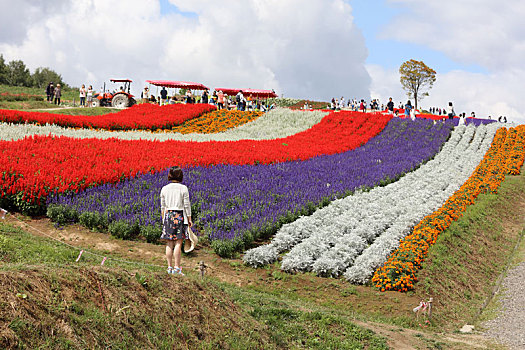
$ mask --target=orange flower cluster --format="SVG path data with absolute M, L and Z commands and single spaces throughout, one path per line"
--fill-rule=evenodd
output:
M 447 229 L 451 223 L 459 218 L 469 205 L 473 204 L 479 193 L 495 193 L 509 169 L 516 170 L 519 174 L 518 164 L 522 164 L 525 156 L 525 148 L 523 144 L 525 137 L 525 126 L 511 129 L 501 128 L 497 131 L 491 146 L 478 166 L 468 180 L 447 200 L 443 206 L 432 214 L 427 216 L 413 228 L 413 232 L 402 240 L 397 250 L 393 252 L 384 266 L 376 270 L 372 279 L 373 285 L 382 291 L 395 290 L 404 292 L 414 288 L 414 284 L 417 280 L 416 274 L 427 256 L 428 250 L 436 241 L 439 234 Z
M 184 134 L 193 133 L 197 133 L 210 134 L 222 132 L 229 129 L 234 128 L 252 121 L 260 117 L 264 113 L 257 111 L 218 110 L 207 113 L 200 117 L 188 121 L 183 124 L 173 127 L 170 132 L 175 132 Z
M 525 159 L 525 155 L 523 151 L 525 148 L 525 125 L 520 125 L 515 128 L 511 129 L 510 132 L 517 134 L 517 138 L 513 148 L 512 149 L 509 156 L 510 159 L 507 163 L 507 173 L 511 175 L 518 175 L 523 164 Z

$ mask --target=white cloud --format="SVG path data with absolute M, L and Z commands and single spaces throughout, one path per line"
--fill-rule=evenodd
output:
M 522 66 L 525 58 L 525 31 L 523 31 L 523 19 L 525 15 L 525 2 L 521 0 L 507 0 L 503 3 L 491 0 L 429 0 L 425 1 L 413 0 L 387 0 L 390 4 L 406 8 L 408 12 L 400 15 L 388 25 L 382 34 L 383 38 L 395 39 L 424 45 L 436 50 L 443 52 L 456 61 L 468 64 L 477 64 L 492 71 L 508 70 L 517 66 Z
M 351 7 L 342 0 L 237 1 L 225 0 L 220 2 L 171 0 L 181 11 L 197 13 L 197 17 L 185 17 L 176 13 L 161 16 L 159 0 L 139 0 L 119 1 L 91 0 L 81 1 L 65 0 L 58 2 L 36 4 L 32 1 L 24 0 L 12 4 L 8 15 L 4 12 L 0 17 L 2 28 L 0 36 L 0 51 L 7 60 L 21 59 L 32 69 L 41 66 L 48 66 L 62 74 L 65 80 L 73 85 L 92 84 L 97 88 L 105 81 L 115 77 L 130 78 L 136 82 L 134 90 L 138 92 L 146 79 L 188 80 L 201 82 L 212 87 L 233 87 L 274 88 L 279 93 L 290 97 L 327 98 L 338 95 L 368 96 L 370 78 L 364 66 L 367 55 L 364 39 L 360 31 L 354 26 Z M 7 7 L 7 0 L 0 0 L 2 9 Z
M 387 0 L 389 4 L 406 10 L 390 22 L 379 35 L 383 39 L 391 39 L 421 45 L 443 53 L 456 62 L 465 65 L 477 65 L 484 69 L 486 73 L 475 73 L 456 70 L 442 73 L 437 69 L 437 80 L 429 96 L 422 101 L 422 106 L 445 106 L 448 101 L 453 101 L 457 112 L 468 112 L 475 111 L 478 116 L 496 116 L 505 115 L 513 121 L 525 123 L 525 117 L 522 111 L 521 100 L 522 85 L 525 80 L 525 34 L 522 23 L 525 16 L 525 2 L 518 0 L 509 0 L 504 4 L 488 0 L 429 0 L 425 1 L 409 0 Z M 392 94 L 407 99 L 400 87 L 398 70 L 388 70 L 376 65 L 369 65 L 368 69 L 372 77 L 372 96 L 379 95 L 385 97 Z

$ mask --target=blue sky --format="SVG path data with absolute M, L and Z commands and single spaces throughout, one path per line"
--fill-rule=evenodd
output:
M 443 53 L 430 49 L 424 46 L 400 41 L 386 39 L 382 39 L 386 25 L 396 17 L 401 16 L 410 16 L 410 11 L 405 7 L 399 6 L 395 7 L 382 0 L 355 0 L 347 2 L 352 6 L 354 18 L 354 22 L 361 30 L 365 38 L 369 53 L 367 63 L 380 65 L 386 68 L 397 68 L 404 62 L 412 58 L 423 61 L 429 66 L 441 73 L 445 73 L 455 70 L 460 70 L 475 73 L 483 73 L 487 71 L 478 65 L 463 65 L 453 61 Z
M 181 14 L 187 17 L 194 18 L 192 17 L 197 17 L 196 13 L 180 11 L 177 7 L 169 2 L 169 0 L 159 0 L 160 2 L 160 11 L 162 15 L 166 15 L 172 13 Z

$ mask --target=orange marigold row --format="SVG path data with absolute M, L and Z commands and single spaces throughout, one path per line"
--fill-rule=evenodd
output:
M 412 290 L 417 279 L 416 274 L 427 256 L 428 250 L 436 241 L 439 234 L 447 229 L 451 223 L 459 218 L 469 205 L 473 204 L 479 193 L 495 193 L 507 173 L 518 174 L 525 157 L 525 149 L 523 145 L 525 138 L 525 127 L 520 126 L 509 130 L 502 128 L 497 131 L 491 146 L 478 166 L 466 182 L 445 203 L 440 209 L 422 219 L 414 228 L 412 233 L 402 240 L 397 250 L 393 252 L 386 263 L 373 274 L 372 281 L 375 286 L 382 291 L 390 290 L 405 291 Z
M 198 133 L 209 134 L 222 132 L 226 130 L 234 128 L 252 121 L 260 117 L 264 113 L 257 111 L 218 110 L 207 113 L 200 117 L 188 121 L 178 126 L 173 127 L 169 132 L 175 132 L 184 134 L 193 133 Z
M 518 175 L 523 164 L 525 159 L 525 154 L 522 149 L 525 149 L 525 125 L 520 125 L 515 128 L 511 129 L 511 132 L 517 133 L 517 136 L 515 144 L 510 153 L 509 158 L 510 158 L 507 164 L 507 173 L 513 175 Z

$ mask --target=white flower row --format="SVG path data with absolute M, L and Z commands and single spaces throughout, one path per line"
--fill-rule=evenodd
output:
M 374 270 L 385 262 L 389 254 L 399 245 L 399 241 L 409 233 L 412 227 L 424 217 L 437 209 L 464 183 L 481 160 L 491 143 L 498 125 L 476 127 L 472 126 L 463 126 L 457 127 L 441 151 L 435 158 L 396 182 L 384 187 L 377 187 L 368 192 L 361 192 L 334 202 L 310 216 L 301 218 L 292 223 L 283 226 L 269 245 L 261 246 L 247 252 L 243 258 L 246 263 L 253 266 L 259 266 L 276 261 L 281 253 L 290 250 L 283 258 L 281 268 L 286 271 L 313 271 L 322 276 L 338 276 L 344 273 L 345 277 L 352 282 L 365 283 L 371 276 Z
M 32 124 L 16 124 L 0 123 L 0 140 L 18 140 L 30 135 L 47 135 L 64 136 L 76 138 L 97 138 L 101 139 L 116 138 L 127 140 L 156 140 L 161 141 L 172 140 L 204 142 L 209 141 L 233 141 L 245 139 L 259 140 L 283 138 L 307 130 L 319 122 L 328 113 L 319 111 L 295 111 L 279 108 L 266 113 L 253 121 L 221 133 L 213 134 L 183 134 L 170 132 L 158 133 L 137 130 L 131 131 L 111 131 L 87 129 L 74 129 L 51 125 L 40 126 Z

